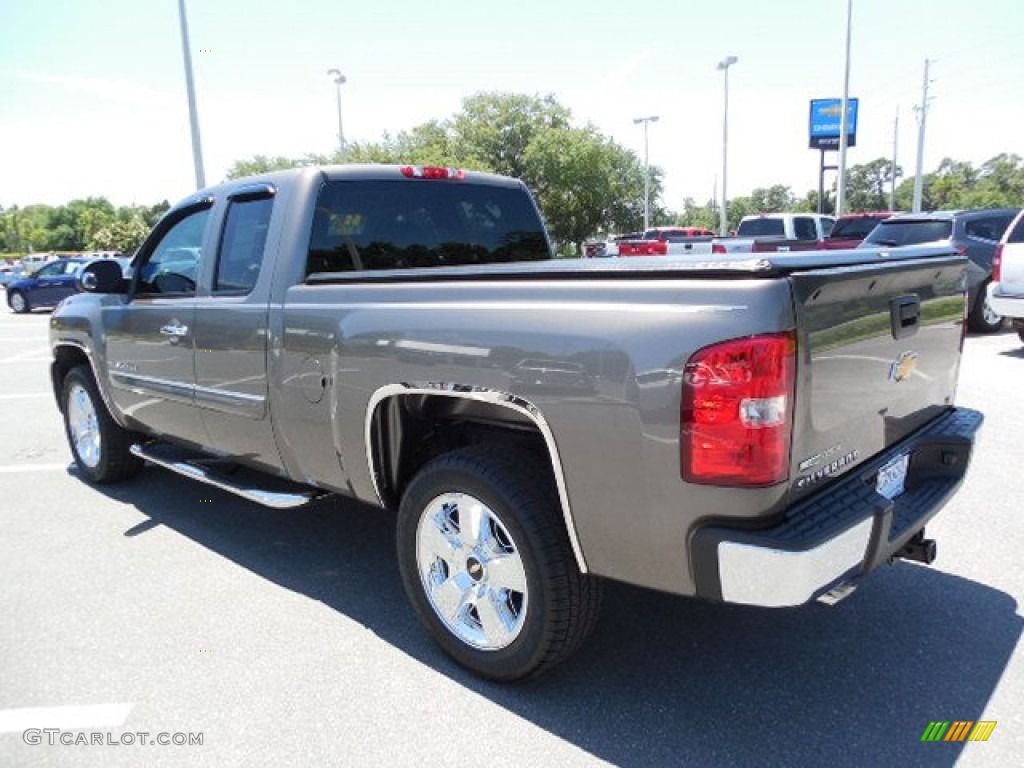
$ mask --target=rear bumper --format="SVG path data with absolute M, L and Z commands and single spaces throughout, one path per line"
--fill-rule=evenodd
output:
M 971 456 L 975 435 L 983 420 L 982 413 L 957 407 L 905 440 L 788 510 L 782 522 L 769 529 L 747 530 L 711 524 L 697 529 L 690 542 L 698 596 L 729 602 L 774 607 L 800 605 L 842 583 L 859 577 L 888 561 L 945 505 L 963 481 Z M 892 501 L 876 492 L 876 477 L 880 468 L 901 454 L 910 455 L 904 492 Z
M 1024 295 L 1018 295 L 1008 294 L 1001 292 L 999 283 L 991 283 L 988 288 L 988 298 L 989 304 L 993 311 L 1005 317 L 1018 318 L 1024 317 Z

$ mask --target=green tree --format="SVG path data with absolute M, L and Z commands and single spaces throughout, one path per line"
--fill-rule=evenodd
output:
M 852 212 L 875 211 L 887 210 L 889 206 L 889 195 L 894 173 L 897 180 L 904 174 L 899 165 L 894 168 L 890 159 L 878 158 L 867 163 L 853 166 L 848 169 L 846 176 L 846 210 Z
M 117 218 L 95 233 L 87 244 L 88 249 L 105 251 L 111 250 L 129 254 L 139 247 L 149 232 L 150 228 L 139 212 L 126 218 Z
M 533 189 L 551 235 L 557 242 L 577 244 L 598 231 L 609 231 L 621 224 L 631 224 L 642 216 L 643 175 L 635 156 L 599 134 L 592 128 L 577 129 L 548 127 L 535 133 L 521 159 L 527 183 Z
M 468 97 L 463 102 L 461 112 L 450 121 L 449 128 L 454 143 L 465 158 L 483 160 L 493 172 L 518 178 L 526 178 L 529 170 L 526 158 L 527 149 L 536 135 L 545 130 L 570 128 L 571 112 L 556 101 L 553 95 L 542 97 L 511 93 L 485 92 Z
M 283 156 L 256 155 L 246 160 L 236 161 L 228 170 L 226 174 L 227 180 L 278 170 L 282 170 L 297 167 L 325 164 L 328 160 L 327 156 L 314 154 L 309 154 L 301 158 L 290 158 Z
M 771 213 L 791 211 L 795 203 L 795 198 L 790 188 L 784 185 L 774 185 L 767 188 L 757 188 L 752 191 L 750 197 L 750 205 L 755 213 Z

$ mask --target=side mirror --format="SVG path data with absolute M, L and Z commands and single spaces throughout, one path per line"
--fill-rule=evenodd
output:
M 106 259 L 100 259 L 90 263 L 83 268 L 77 279 L 78 289 L 82 292 L 103 294 L 124 293 L 126 287 L 122 272 L 122 267 L 117 261 Z

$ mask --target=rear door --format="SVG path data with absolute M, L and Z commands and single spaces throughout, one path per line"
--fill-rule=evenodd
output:
M 797 407 L 791 473 L 797 491 L 809 491 L 906 437 L 953 403 L 963 334 L 965 262 L 961 257 L 936 255 L 924 261 L 874 261 L 858 265 L 793 273 L 792 278 L 801 356 L 798 365 Z
M 233 455 L 245 455 L 251 462 L 276 467 L 277 461 L 267 403 L 268 298 L 272 273 L 267 252 L 277 188 L 264 183 L 239 188 L 230 193 L 218 236 L 215 264 L 204 276 L 195 316 L 195 401 L 211 439 L 211 448 Z

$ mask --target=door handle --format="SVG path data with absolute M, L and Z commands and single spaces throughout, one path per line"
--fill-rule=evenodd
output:
M 160 328 L 160 332 L 162 335 L 174 337 L 182 337 L 188 335 L 188 326 L 175 323 L 173 324 L 168 324 L 164 325 Z

